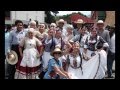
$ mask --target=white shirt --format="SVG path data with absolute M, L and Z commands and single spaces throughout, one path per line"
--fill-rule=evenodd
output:
M 110 51 L 114 53 L 115 53 L 115 32 L 111 38 L 110 43 Z

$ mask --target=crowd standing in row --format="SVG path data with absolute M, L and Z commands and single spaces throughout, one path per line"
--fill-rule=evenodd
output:
M 44 23 L 40 23 L 40 24 L 36 21 L 30 21 L 29 26 L 22 24 L 24 23 L 20 20 L 16 20 L 15 23 L 15 27 L 8 26 L 5 30 L 5 53 L 6 61 L 5 59 L 6 72 L 5 74 L 8 79 L 103 79 L 107 72 L 108 76 L 108 77 L 112 77 L 112 66 L 113 62 L 115 59 L 115 26 L 111 26 L 109 30 L 105 30 L 104 27 L 104 23 L 101 19 L 97 21 L 95 27 L 89 28 L 87 28 L 83 20 L 82 19 L 78 19 L 76 23 L 78 28 L 74 29 L 73 25 L 67 24 L 66 28 L 64 27 L 66 22 L 62 19 L 60 19 L 57 24 L 53 23 L 50 24 L 48 28 Z

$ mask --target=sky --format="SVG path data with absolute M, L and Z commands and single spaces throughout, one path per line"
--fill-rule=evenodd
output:
M 56 15 L 58 16 L 70 14 L 73 12 L 79 12 L 77 11 L 58 11 L 60 12 Z M 91 11 L 78 11 L 84 14 L 85 15 L 89 16 L 91 13 Z

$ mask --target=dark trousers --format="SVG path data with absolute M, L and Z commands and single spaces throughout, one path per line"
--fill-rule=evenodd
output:
M 15 66 L 17 65 L 12 65 L 8 64 L 8 71 L 7 69 L 8 73 L 8 79 L 14 79 L 15 71 L 16 71 Z M 18 56 L 18 61 L 20 57 L 20 55 L 18 46 L 20 45 L 12 45 L 11 50 L 12 50 L 16 52 Z
M 108 77 L 111 77 L 112 73 L 112 70 L 113 62 L 115 59 L 115 53 L 112 53 L 109 49 L 107 59 L 107 69 Z
M 9 65 L 7 61 L 5 61 L 5 79 L 8 79 L 9 74 L 8 71 L 8 65 Z M 6 57 L 6 56 L 5 55 L 5 57 Z
M 7 69 L 8 73 L 8 79 L 14 79 L 15 69 L 15 65 L 12 65 L 8 64 L 8 71 Z

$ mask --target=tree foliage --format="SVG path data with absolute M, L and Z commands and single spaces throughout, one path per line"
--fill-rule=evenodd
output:
M 55 19 L 56 14 L 60 13 L 57 11 L 45 11 L 45 16 L 46 14 L 45 21 L 45 22 L 49 24 L 53 22 L 55 23 L 56 21 L 56 17 Z M 55 16 L 54 16 L 50 13 L 52 12 Z

